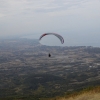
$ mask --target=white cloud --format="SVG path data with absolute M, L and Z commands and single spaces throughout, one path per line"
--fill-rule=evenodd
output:
M 4 14 L 8 16 L 11 16 L 19 14 L 29 14 L 31 15 L 37 13 L 48 13 L 52 14 L 52 13 L 56 15 L 56 14 L 59 15 L 64 14 L 62 13 L 67 13 L 67 15 L 71 13 L 71 14 L 79 11 L 81 13 L 79 10 L 83 8 L 83 10 L 88 8 L 88 6 L 90 6 L 88 2 L 90 2 L 91 4 L 92 6 L 96 6 L 97 3 L 98 6 L 96 7 L 99 7 L 100 1 L 98 0 L 87 0 L 89 1 L 85 0 L 40 0 L 42 1 L 38 0 L 0 0 L 0 11 L 3 15 Z M 94 4 L 91 3 L 92 1 Z
M 100 23 L 100 0 L 0 0 L 0 37 L 2 33 L 3 35 L 7 34 L 10 35 L 17 34 L 21 34 L 38 33 L 49 32 L 74 33 L 76 36 L 78 33 L 83 34 L 83 33 L 90 34 L 88 33 L 94 34 L 94 31 L 95 29 L 98 34 L 100 31 L 100 27 L 99 29 Z

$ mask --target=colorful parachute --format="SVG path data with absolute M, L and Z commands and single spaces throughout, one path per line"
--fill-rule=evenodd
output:
M 39 40 L 43 39 L 41 38 L 47 35 L 54 35 L 59 38 L 62 44 L 64 43 L 64 41 L 63 37 L 56 33 L 45 33 L 41 35 L 39 39 Z

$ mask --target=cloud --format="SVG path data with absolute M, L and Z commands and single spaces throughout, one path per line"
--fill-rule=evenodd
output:
M 6 34 L 10 35 L 15 34 L 24 34 L 35 33 L 52 32 L 65 33 L 69 34 L 72 33 L 76 35 L 76 34 L 80 33 L 81 34 L 85 34 L 83 33 L 90 34 L 88 33 L 94 34 L 94 31 L 95 29 L 98 34 L 100 31 L 100 27 L 99 29 L 100 23 L 100 0 L 0 0 L 0 36 Z
M 17 14 L 30 13 L 30 14 L 37 13 L 42 13 L 57 12 L 63 11 L 73 8 L 78 7 L 82 7 L 82 3 L 88 2 L 85 0 L 0 0 L 0 12 L 2 12 L 4 14 L 9 16 Z
M 70 15 L 75 14 L 75 13 L 78 14 L 86 14 L 86 12 L 89 12 L 90 14 L 90 10 L 97 9 L 99 9 L 100 8 L 99 3 L 100 5 L 100 1 L 98 0 L 87 0 L 89 1 L 85 0 L 0 0 L 0 17 L 3 17 L 7 16 L 5 17 L 26 16 L 30 16 L 36 14 L 48 14 L 52 16 Z M 99 6 L 96 6 L 97 5 Z M 99 8 L 96 8 L 97 7 Z M 97 13 L 97 10 L 96 11 Z M 99 13 L 98 14 L 99 16 Z

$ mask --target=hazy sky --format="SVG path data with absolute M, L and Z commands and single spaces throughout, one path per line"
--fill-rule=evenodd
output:
M 55 32 L 61 34 L 67 42 L 70 41 L 76 42 L 83 41 L 87 42 L 88 41 L 93 41 L 98 42 L 100 39 L 100 0 L 0 0 L 0 37 L 11 36 L 15 36 L 20 35 L 18 36 L 32 34 L 37 37 L 43 33 L 48 32 Z

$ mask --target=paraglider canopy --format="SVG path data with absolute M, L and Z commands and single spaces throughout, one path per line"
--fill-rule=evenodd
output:
M 49 35 L 54 35 L 59 38 L 62 44 L 64 43 L 64 40 L 62 36 L 56 33 L 45 33 L 41 35 L 39 39 L 40 41 L 44 36 Z
M 39 39 L 40 41 L 44 36 L 49 35 L 53 35 L 57 37 L 61 42 L 63 45 L 64 41 L 64 40 L 62 36 L 56 33 L 45 33 L 41 35 Z M 51 54 L 49 52 L 48 57 L 51 57 Z

